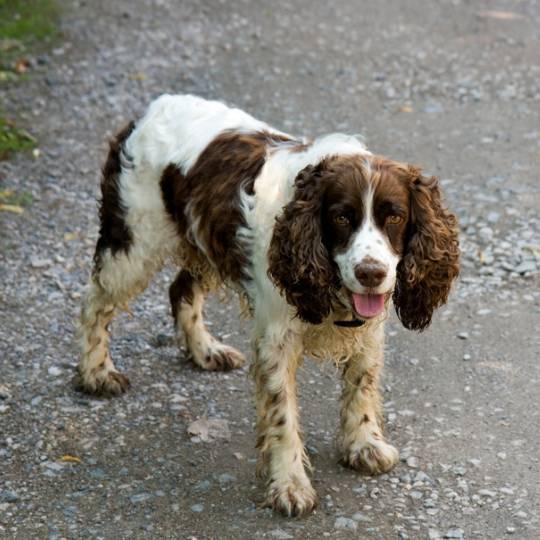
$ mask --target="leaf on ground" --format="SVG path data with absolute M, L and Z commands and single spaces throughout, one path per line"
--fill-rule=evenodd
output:
M 203 442 L 209 442 L 216 439 L 230 439 L 230 433 L 227 420 L 215 418 L 209 418 L 203 417 L 191 423 L 187 429 L 188 434 L 189 434 Z
M 519 13 L 507 11 L 487 10 L 489 11 L 483 11 L 477 14 L 483 18 L 491 18 L 501 20 L 511 20 L 522 19 L 525 17 Z
M 4 204 L 0 203 L 0 211 L 5 211 L 14 213 L 19 214 L 23 214 L 24 210 L 21 206 L 15 205 Z
M 57 459 L 58 462 L 67 463 L 82 463 L 82 460 L 78 457 L 66 454 Z

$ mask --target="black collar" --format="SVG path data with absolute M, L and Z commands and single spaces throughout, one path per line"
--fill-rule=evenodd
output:
M 355 327 L 359 327 L 365 324 L 365 320 L 355 319 L 351 319 L 353 320 L 343 321 L 334 321 L 334 325 L 342 327 L 346 327 L 348 328 Z

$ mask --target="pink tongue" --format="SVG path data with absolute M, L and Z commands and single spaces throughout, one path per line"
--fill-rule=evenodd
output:
M 352 293 L 355 310 L 360 317 L 374 317 L 383 311 L 384 307 L 384 294 L 362 294 Z

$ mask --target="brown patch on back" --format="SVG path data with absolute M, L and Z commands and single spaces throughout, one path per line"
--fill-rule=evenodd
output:
M 241 189 L 252 196 L 254 183 L 264 164 L 269 147 L 276 146 L 294 141 L 286 136 L 264 132 L 239 133 L 232 131 L 226 131 L 217 136 L 203 151 L 192 168 L 185 175 L 172 163 L 164 170 L 161 181 L 162 196 L 168 213 L 176 223 L 180 234 L 197 250 L 197 243 L 204 245 L 206 255 L 216 268 L 222 279 L 237 281 L 245 280 L 247 276 L 248 257 L 243 246 L 239 245 L 236 236 L 239 227 L 246 226 L 240 207 L 240 195 Z M 191 219 L 201 218 L 196 231 L 190 231 Z M 190 233 L 196 234 L 198 242 L 190 237 Z
M 123 155 L 125 142 L 135 128 L 135 122 L 130 122 L 111 140 L 107 159 L 102 169 L 101 191 L 102 195 L 99 211 L 100 223 L 99 236 L 94 257 L 95 271 L 99 271 L 99 267 L 101 263 L 101 255 L 105 249 L 110 249 L 113 255 L 120 251 L 128 252 L 132 242 L 132 233 L 125 221 L 125 210 L 121 200 L 119 188 L 119 179 L 122 167 L 122 158 L 129 161 L 129 156 Z

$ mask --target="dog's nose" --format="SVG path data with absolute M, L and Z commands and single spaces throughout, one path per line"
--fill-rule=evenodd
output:
M 373 259 L 366 259 L 355 267 L 354 272 L 357 279 L 364 287 L 375 288 L 379 286 L 387 276 L 387 266 Z

